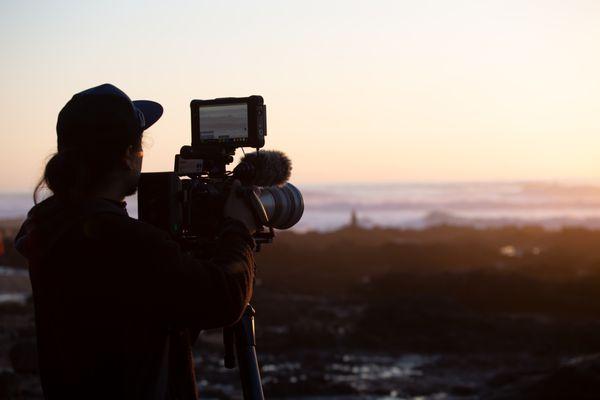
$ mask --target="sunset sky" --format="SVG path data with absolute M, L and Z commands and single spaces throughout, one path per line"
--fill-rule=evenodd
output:
M 362 182 L 566 179 L 600 179 L 600 1 L 480 1 L 237 1 L 94 1 L 30 2 L 0 1 L 0 113 L 0 190 L 29 190 L 34 186 L 46 159 L 54 151 L 56 114 L 75 92 L 106 82 L 114 83 L 135 99 L 152 99 L 164 104 L 165 115 L 147 134 L 144 171 L 169 170 L 180 147 L 190 141 L 189 100 L 261 94 L 267 103 L 269 131 L 266 147 L 287 151 L 294 163 L 293 181 L 300 183 L 337 182 Z

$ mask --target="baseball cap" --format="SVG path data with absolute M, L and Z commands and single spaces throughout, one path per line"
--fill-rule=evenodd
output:
M 159 103 L 148 100 L 137 100 L 133 101 L 121 90 L 115 86 L 107 83 L 85 90 L 74 95 L 59 113 L 57 124 L 57 130 L 58 150 L 66 148 L 80 147 L 93 148 L 94 146 L 118 142 L 125 143 L 132 143 L 141 136 L 142 132 L 154 124 L 162 116 L 163 108 Z

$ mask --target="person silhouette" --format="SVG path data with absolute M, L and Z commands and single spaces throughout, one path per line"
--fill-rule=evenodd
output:
M 57 151 L 46 165 L 43 178 L 35 193 L 45 184 L 53 194 L 33 207 L 15 239 L 17 249 L 28 258 L 34 301 L 40 376 L 45 399 L 197 399 L 191 346 L 199 330 L 231 325 L 240 318 L 251 296 L 254 269 L 252 232 L 256 229 L 252 213 L 242 200 L 232 195 L 227 200 L 214 257 L 209 260 L 203 260 L 182 250 L 165 232 L 128 216 L 123 198 L 136 192 L 143 159 L 142 134 L 159 119 L 163 110 L 160 104 L 150 101 L 133 101 L 121 90 L 108 83 L 75 94 L 59 113 L 57 125 Z

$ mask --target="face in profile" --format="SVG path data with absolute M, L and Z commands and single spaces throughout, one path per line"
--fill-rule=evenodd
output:
M 141 145 L 136 148 L 130 146 L 127 150 L 125 157 L 127 167 L 127 174 L 125 178 L 126 188 L 125 192 L 125 196 L 129 196 L 136 193 L 141 173 L 144 153 Z

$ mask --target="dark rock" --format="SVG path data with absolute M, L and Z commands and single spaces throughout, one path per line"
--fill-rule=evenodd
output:
M 478 390 L 478 388 L 474 386 L 466 385 L 456 385 L 450 388 L 450 392 L 452 395 L 459 396 L 471 396 L 477 394 Z
M 489 382 L 495 387 L 482 397 L 489 400 L 563 400 L 577 399 L 582 400 L 595 400 L 600 399 L 600 353 L 586 356 L 573 358 L 555 368 L 542 373 L 532 374 L 524 374 L 518 378 L 514 379 L 494 379 Z
M 19 400 L 23 399 L 21 391 L 18 377 L 14 372 L 4 371 L 0 373 L 0 399 L 13 400 Z
M 556 370 L 535 384 L 530 388 L 532 396 L 538 399 L 600 399 L 600 353 L 588 356 L 574 358 L 565 363 Z
M 12 346 L 9 352 L 9 357 L 14 370 L 18 373 L 36 373 L 38 370 L 38 360 L 35 340 L 28 339 L 30 340 L 21 340 Z

